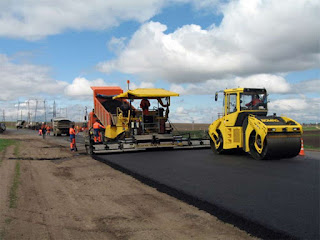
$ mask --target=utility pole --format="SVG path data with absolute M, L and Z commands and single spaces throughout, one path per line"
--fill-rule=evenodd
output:
M 56 118 L 56 104 L 54 100 L 53 107 L 53 118 Z
M 37 122 L 37 110 L 38 100 L 36 100 L 35 113 L 35 117 L 34 120 L 35 118 L 34 122 Z
M 5 122 L 5 110 L 3 108 L 3 114 L 2 121 Z
M 29 125 L 31 120 L 30 117 L 30 105 L 29 107 L 30 98 L 27 102 L 28 116 L 27 121 Z
M 47 122 L 46 113 L 46 103 L 45 105 L 46 101 L 45 99 L 44 101 L 44 110 L 45 118 L 45 122 Z
M 20 107 L 19 109 L 20 104 L 20 101 L 18 101 L 18 105 L 17 116 L 17 120 L 19 120 L 19 113 Z

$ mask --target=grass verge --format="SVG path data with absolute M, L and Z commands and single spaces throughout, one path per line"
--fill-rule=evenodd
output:
M 11 223 L 12 219 L 8 218 L 6 218 L 4 222 L 4 226 L 3 227 L 0 231 L 0 240 L 3 240 L 7 231 L 6 229 L 7 225 L 9 225 Z
M 8 139 L 0 139 L 0 167 L 1 165 L 3 160 L 4 154 L 4 150 L 8 147 L 12 145 L 16 145 L 15 148 L 16 149 L 17 147 L 17 150 L 15 150 L 15 153 L 19 154 L 18 146 L 18 142 L 14 140 Z
M 17 196 L 18 189 L 20 182 L 20 161 L 17 161 L 15 167 L 15 169 L 13 181 L 12 185 L 10 189 L 9 200 L 9 207 L 12 208 L 16 208 L 17 206 L 18 194 Z
M 308 150 L 311 150 L 320 151 L 320 148 L 319 147 L 315 147 L 308 145 L 304 145 L 304 148 Z
M 180 131 L 174 130 L 173 133 L 175 135 L 181 135 L 185 137 L 187 137 L 190 132 L 190 137 L 193 138 L 201 138 L 205 139 L 208 138 L 208 134 L 207 131 L 203 130 L 196 130 L 184 131 Z
M 306 127 L 303 127 L 303 131 L 316 131 L 320 129 L 320 128 L 318 128 L 314 126 L 310 126 Z
M 0 139 L 0 152 L 1 152 L 7 148 L 8 146 L 13 145 L 17 142 L 15 140 L 7 139 Z

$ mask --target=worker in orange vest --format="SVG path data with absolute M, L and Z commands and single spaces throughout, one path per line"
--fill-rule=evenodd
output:
M 94 134 L 94 141 L 95 143 L 99 143 L 102 142 L 101 137 L 100 128 L 105 129 L 105 128 L 102 124 L 101 125 L 99 120 L 98 120 L 93 124 Z
M 70 150 L 73 151 L 77 151 L 76 143 L 75 138 L 76 133 L 74 127 L 74 125 L 72 125 L 70 129 L 69 127 L 70 142 Z
M 150 103 L 148 99 L 147 98 L 143 98 L 141 101 L 140 106 L 143 111 L 143 115 L 148 115 L 149 113 L 149 112 L 148 108 L 150 107 Z
M 47 135 L 50 135 L 51 127 L 48 125 L 46 129 L 47 133 Z

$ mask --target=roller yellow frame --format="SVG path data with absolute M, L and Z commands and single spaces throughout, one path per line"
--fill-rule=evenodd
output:
M 209 126 L 209 134 L 211 141 L 211 148 L 215 153 L 220 154 L 229 150 L 240 149 L 251 154 L 256 159 L 281 158 L 288 158 L 293 157 L 299 154 L 301 144 L 300 142 L 302 131 L 302 126 L 297 122 L 292 119 L 282 116 L 280 117 L 275 114 L 267 117 L 268 109 L 267 93 L 266 89 L 239 88 L 225 90 L 220 92 L 224 94 L 223 99 L 224 101 L 223 112 L 220 117 Z M 215 98 L 217 102 L 219 92 L 217 92 Z

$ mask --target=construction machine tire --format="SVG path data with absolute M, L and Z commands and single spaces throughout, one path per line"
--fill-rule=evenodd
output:
M 85 145 L 86 150 L 87 154 L 91 156 L 94 155 L 94 148 L 92 143 L 88 144 L 90 145 Z
M 223 151 L 223 138 L 221 132 L 218 132 L 218 145 L 215 144 L 211 138 L 210 139 L 210 145 L 213 152 L 217 154 L 221 154 Z
M 265 140 L 263 144 L 263 149 L 261 153 L 258 152 L 254 144 L 257 142 L 257 144 L 261 146 L 261 142 L 257 137 L 257 136 L 254 131 L 250 136 L 249 143 L 249 147 L 250 151 L 249 152 L 252 157 L 257 160 L 268 159 L 267 151 L 268 147 L 268 143 L 266 139 Z
M 301 145 L 300 138 L 298 137 L 269 137 L 267 136 L 263 145 L 263 149 L 261 153 L 258 152 L 255 147 L 254 143 L 257 141 L 259 142 L 255 135 L 251 134 L 249 145 L 250 149 L 250 155 L 254 158 L 258 160 L 267 159 L 273 159 L 292 158 L 298 155 L 300 151 Z

